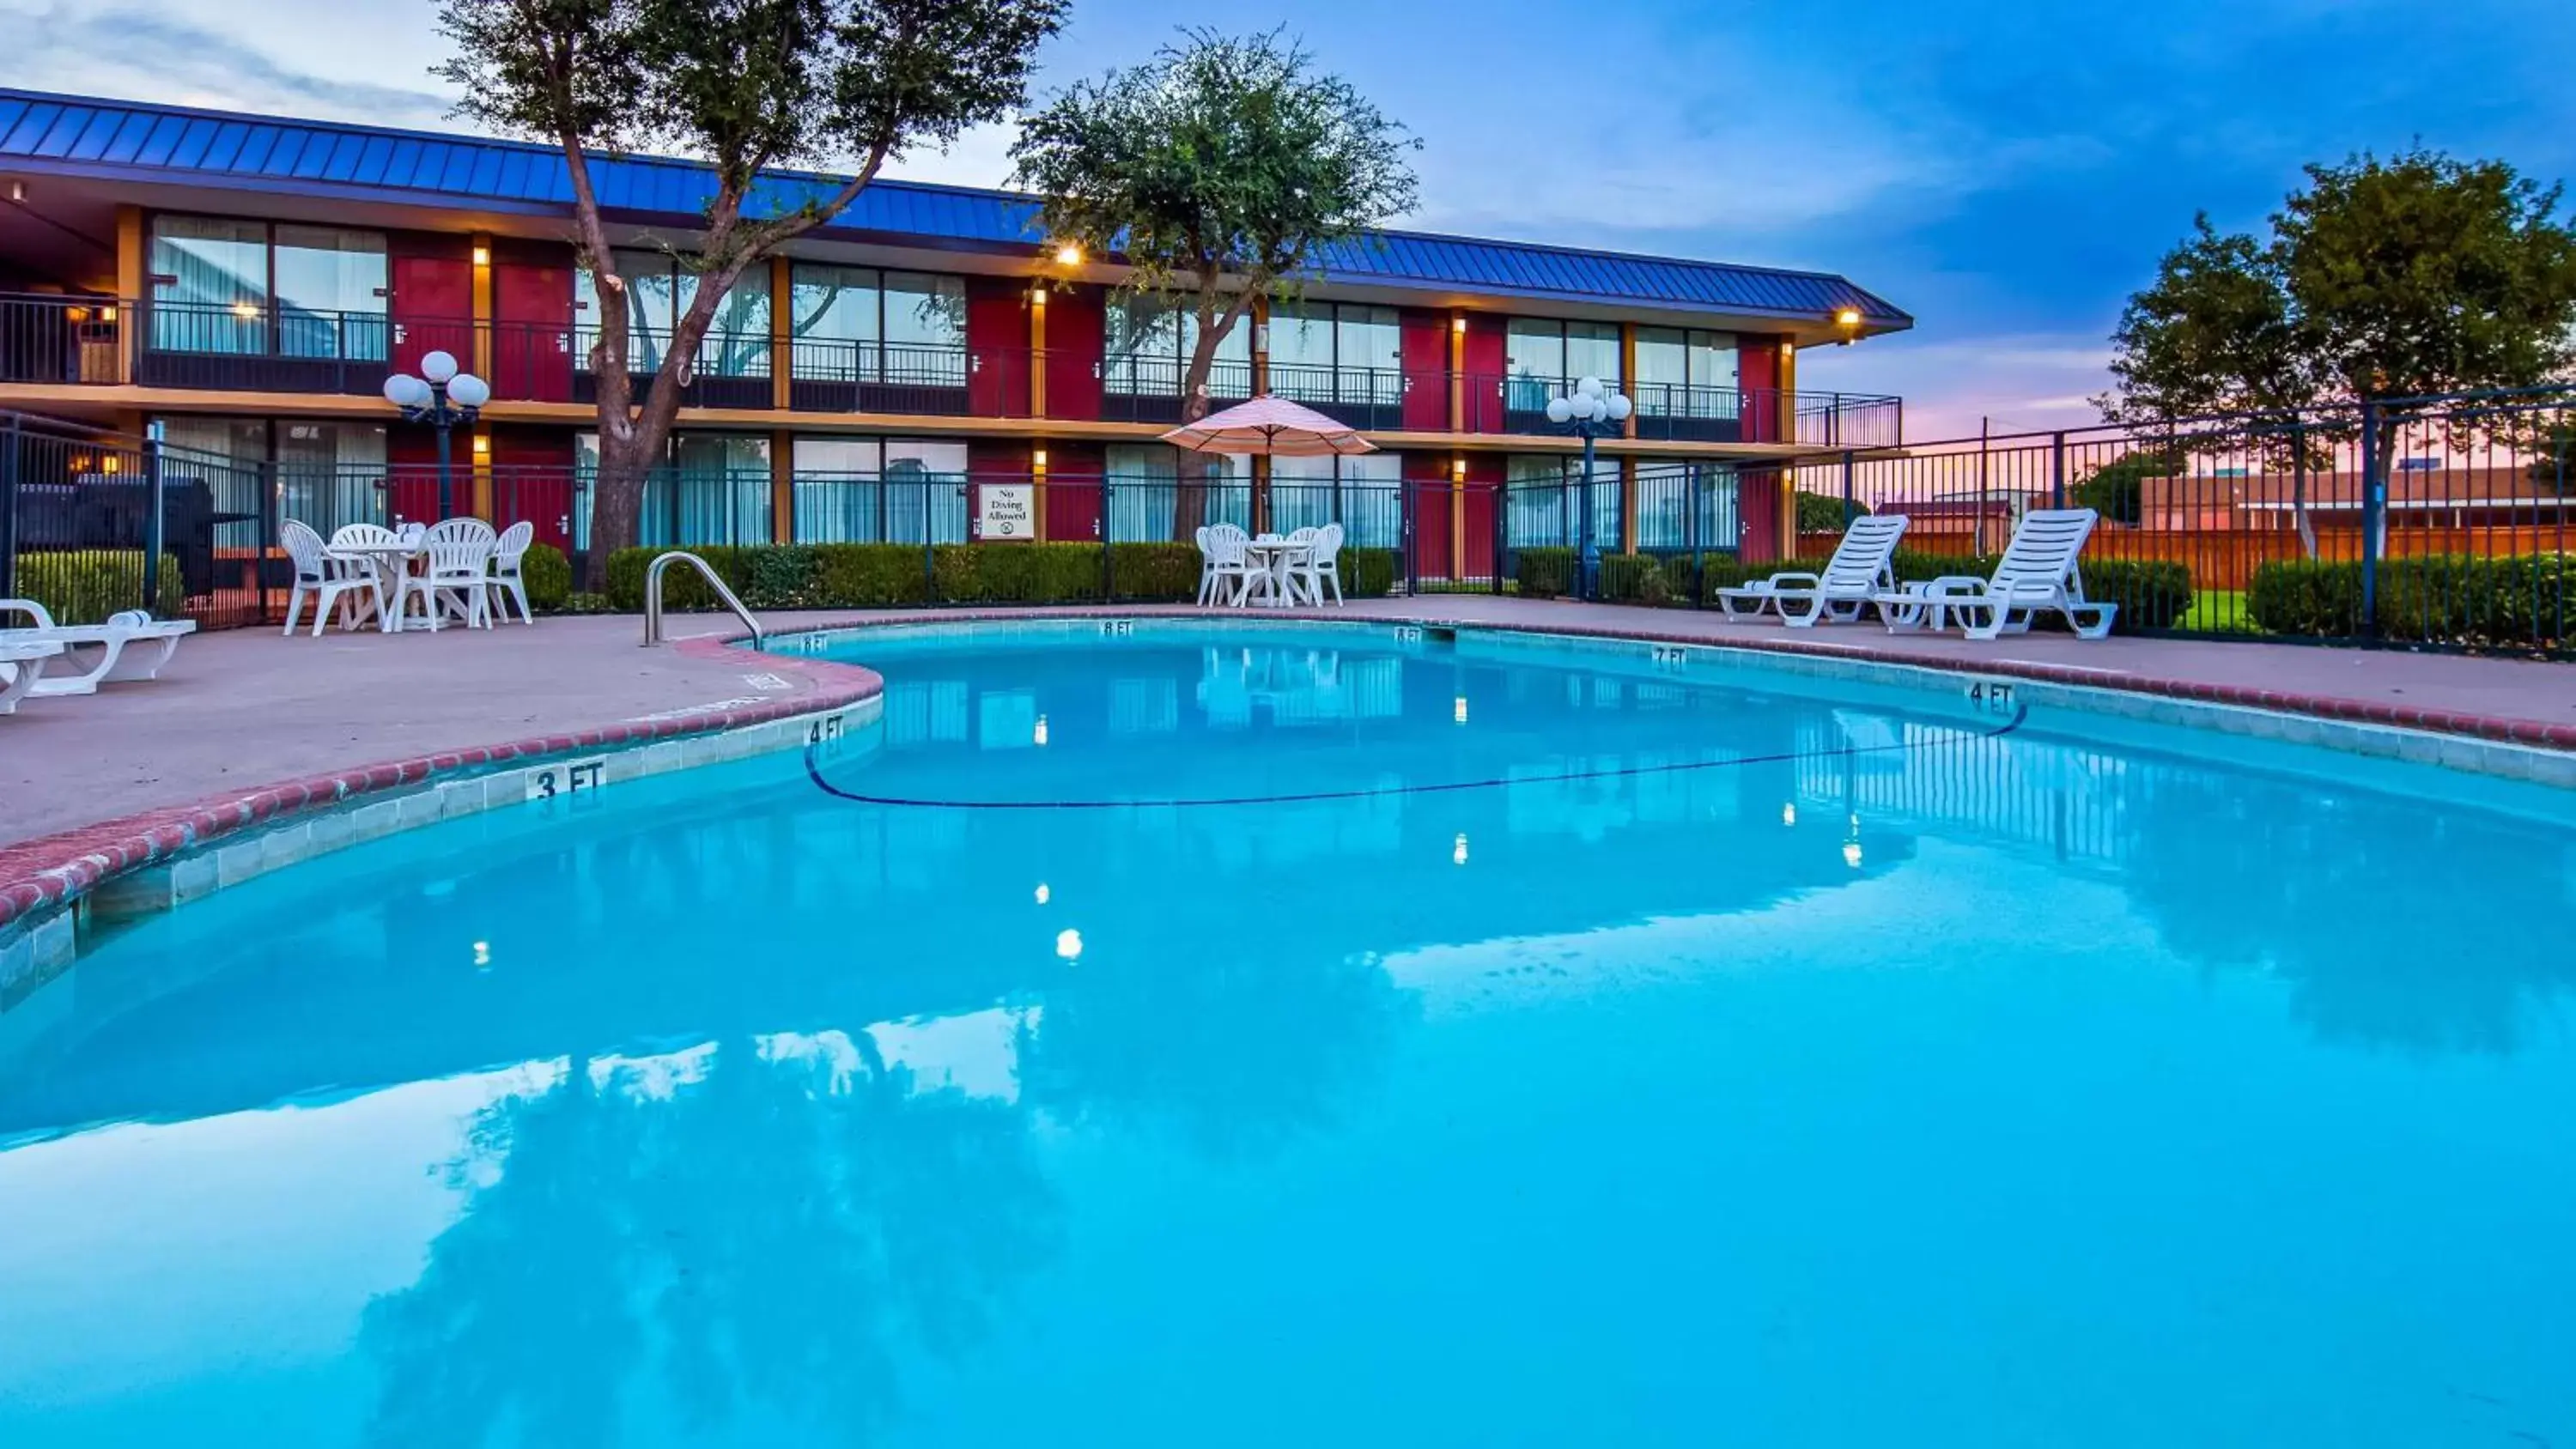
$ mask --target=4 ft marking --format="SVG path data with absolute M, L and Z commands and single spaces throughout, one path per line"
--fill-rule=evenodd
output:
M 844 732 L 845 718 L 842 714 L 834 714 L 809 722 L 807 744 L 813 745 L 826 743 L 840 739 Z
M 1967 687 L 1966 698 L 1972 710 L 1993 715 L 2011 715 L 2015 705 L 2015 686 L 2008 682 L 1978 680 Z

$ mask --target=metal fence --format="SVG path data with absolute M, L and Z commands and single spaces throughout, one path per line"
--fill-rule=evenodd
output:
M 1847 518 L 1863 512 L 1906 514 L 1905 550 L 1916 571 L 1986 572 L 2032 508 L 2091 507 L 2101 516 L 2081 559 L 2090 592 L 2120 602 L 2124 631 L 2219 637 L 2281 637 L 2565 654 L 2576 648 L 2576 390 L 2545 389 L 2324 407 L 2276 417 L 2192 419 L 2152 428 L 2101 427 L 1908 445 L 1901 451 L 1809 456 L 1796 468 L 1795 543 L 1784 551 L 1806 559 L 1829 555 Z

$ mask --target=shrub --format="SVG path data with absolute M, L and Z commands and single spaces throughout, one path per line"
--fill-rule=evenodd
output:
M 1577 555 L 1575 548 L 1561 546 L 1521 547 L 1514 554 L 1514 578 L 1521 596 L 1527 598 L 1552 598 L 1564 596 L 1573 590 L 1576 575 Z
M 929 601 L 922 548 L 914 545 L 866 544 L 817 545 L 812 551 L 817 557 L 816 586 L 820 608 L 866 608 L 920 605 Z
M 521 562 L 523 582 L 532 608 L 538 611 L 551 612 L 563 610 L 572 591 L 573 577 L 570 563 L 562 551 L 548 544 L 536 543 L 529 547 Z
M 1392 592 L 1400 572 L 1398 551 L 1391 548 L 1345 549 L 1338 562 L 1346 597 L 1384 597 Z
M 2380 566 L 2377 613 L 2380 637 L 2396 641 L 2476 648 L 2560 649 L 2576 638 L 2576 560 L 2555 554 L 2483 558 L 2450 555 L 2384 560 Z M 2257 626 L 2274 633 L 2326 638 L 2352 638 L 2365 634 L 2360 563 L 2292 560 L 2261 564 L 2248 582 L 2247 609 Z
M 1666 606 L 1689 602 L 1692 589 L 1692 560 L 1689 554 L 1658 555 L 1606 555 L 1602 561 L 1601 590 L 1604 601 Z
M 819 584 L 820 567 L 817 549 L 810 546 L 765 546 L 742 550 L 742 582 L 735 587 L 747 607 L 757 610 L 813 608 L 821 603 Z
M 143 577 L 145 556 L 141 550 L 87 549 L 83 550 L 23 552 L 15 556 L 15 593 L 43 605 L 58 624 L 100 623 L 116 612 L 145 606 Z M 184 613 L 186 589 L 176 557 L 164 552 L 157 580 L 157 596 L 148 606 L 155 617 L 174 618 Z M 0 628 L 27 624 L 25 617 L 0 622 Z

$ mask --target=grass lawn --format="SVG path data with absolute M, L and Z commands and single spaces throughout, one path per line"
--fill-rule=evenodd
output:
M 2247 612 L 2244 592 L 2240 590 L 2204 589 L 2196 591 L 2192 605 L 2177 618 L 2174 629 L 2191 632 L 2254 633 L 2261 632 Z

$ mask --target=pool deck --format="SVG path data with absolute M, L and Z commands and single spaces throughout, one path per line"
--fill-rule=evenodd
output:
M 799 714 L 866 697 L 876 685 L 868 671 L 726 647 L 739 626 L 721 615 L 675 617 L 672 648 L 643 650 L 635 616 L 556 617 L 531 627 L 395 636 L 367 633 L 285 638 L 263 628 L 190 637 L 160 681 L 113 686 L 92 697 L 30 700 L 0 722 L 0 924 L 40 904 L 26 883 L 74 858 L 106 852 L 108 872 L 126 867 L 136 839 L 194 842 L 315 802 L 417 781 L 441 771 Z M 1890 635 L 1875 626 L 1797 631 L 1688 611 L 1457 595 L 1355 602 L 1332 617 L 1438 621 L 1738 645 L 2013 674 L 2576 749 L 2576 664 L 2272 644 L 2030 635 L 1979 645 L 1952 636 Z M 977 616 L 949 611 L 774 615 L 763 621 L 773 630 Z M 1184 605 L 1046 613 L 1196 614 Z

